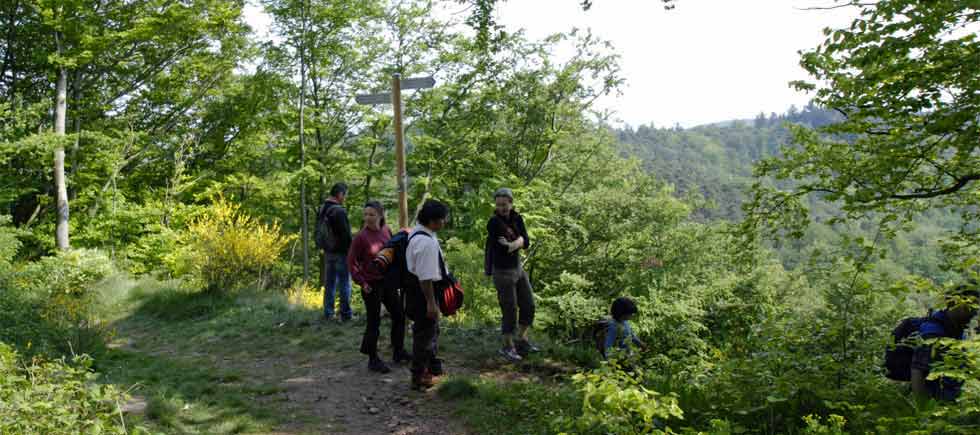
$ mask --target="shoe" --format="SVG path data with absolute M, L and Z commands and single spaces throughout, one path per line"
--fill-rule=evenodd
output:
M 497 352 L 501 355 L 506 359 L 511 362 L 520 362 L 523 358 L 517 353 L 515 349 L 511 348 L 502 348 Z
M 413 374 L 412 377 L 411 386 L 412 390 L 419 391 L 425 391 L 431 388 L 435 385 L 431 375 L 432 374 L 426 373 L 419 375 Z
M 520 340 L 515 343 L 516 350 L 519 355 L 526 358 L 528 354 L 533 353 L 537 353 L 541 351 L 540 348 L 535 345 L 527 340 Z
M 403 350 L 398 351 L 394 351 L 392 361 L 397 364 L 402 363 L 407 363 L 411 362 L 412 358 L 412 354 Z
M 368 364 L 368 369 L 371 371 L 384 374 L 390 373 L 391 369 L 384 363 L 384 361 L 379 358 L 372 358 Z
M 442 376 L 444 373 L 443 362 L 441 359 L 435 358 L 430 362 L 430 366 L 429 371 L 434 376 Z

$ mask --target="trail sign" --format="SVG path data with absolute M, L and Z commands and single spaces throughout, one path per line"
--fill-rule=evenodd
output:
M 435 83 L 435 79 L 431 76 L 421 77 L 409 78 L 402 80 L 400 84 L 400 88 L 404 90 L 429 88 L 433 87 Z
M 392 78 L 392 91 L 388 93 L 365 94 L 355 95 L 355 101 L 359 104 L 371 105 L 390 104 L 394 105 L 394 120 L 396 151 L 397 177 L 397 188 L 399 195 L 399 228 L 408 227 L 407 183 L 402 119 L 401 90 L 430 88 L 434 86 L 435 80 L 432 76 L 411 78 L 401 80 L 400 74 L 394 74 Z
M 364 94 L 355 96 L 355 101 L 359 104 L 368 105 L 391 104 L 391 93 L 378 93 L 376 94 Z

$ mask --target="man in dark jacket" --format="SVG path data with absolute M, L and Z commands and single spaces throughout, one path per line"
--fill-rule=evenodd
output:
M 334 316 L 335 295 L 338 288 L 340 293 L 341 320 L 348 321 L 353 317 L 350 301 L 351 297 L 351 280 L 347 264 L 347 257 L 352 241 L 351 229 L 346 210 L 343 205 L 347 197 L 348 187 L 345 183 L 337 183 L 331 188 L 330 195 L 318 212 L 318 226 L 321 221 L 325 221 L 328 232 L 322 255 L 320 284 L 324 289 L 324 315 L 326 320 L 332 320 Z
M 947 308 L 933 313 L 920 325 L 918 335 L 925 340 L 941 338 L 963 339 L 965 330 L 971 320 L 977 313 L 977 307 L 979 294 L 975 281 L 969 284 L 961 286 L 952 294 L 947 297 Z M 935 362 L 942 362 L 947 349 L 929 343 L 916 348 L 913 357 L 911 368 L 911 388 L 918 394 L 945 401 L 954 401 L 959 394 L 962 386 L 962 381 L 944 377 L 932 380 L 927 380 L 931 369 Z

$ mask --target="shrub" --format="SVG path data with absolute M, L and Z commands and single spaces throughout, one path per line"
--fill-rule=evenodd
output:
M 466 293 L 463 308 L 458 315 L 449 319 L 453 321 L 474 324 L 495 324 L 500 321 L 500 310 L 496 291 L 490 278 L 485 275 L 484 268 L 484 251 L 482 246 L 474 243 L 467 243 L 458 238 L 451 238 L 444 243 L 445 250 L 448 267 L 455 277 L 459 279 Z
M 572 379 L 582 395 L 582 414 L 576 418 L 560 417 L 556 420 L 556 424 L 563 433 L 592 433 L 615 434 L 654 433 L 662 434 L 673 433 L 667 425 L 668 419 L 681 419 L 684 415 L 674 395 L 664 395 L 643 386 L 639 380 L 644 377 L 641 369 L 635 367 L 625 371 L 615 362 L 609 362 L 595 370 L 574 375 Z
M 592 338 L 587 336 L 590 327 L 596 320 L 609 316 L 609 306 L 612 301 L 605 301 L 592 296 L 585 290 L 591 287 L 592 283 L 577 275 L 565 272 L 560 277 L 557 284 L 548 285 L 543 293 L 556 295 L 542 298 L 541 309 L 541 321 L 545 330 L 556 336 L 582 339 L 588 342 Z
M 277 223 L 266 225 L 243 213 L 238 205 L 219 198 L 202 216 L 191 221 L 187 231 L 183 236 L 186 248 L 176 270 L 188 273 L 209 291 L 226 292 L 250 285 L 264 287 L 268 271 L 278 261 L 280 253 L 295 236 L 283 236 Z
M 128 398 L 114 387 L 95 383 L 96 375 L 90 372 L 92 358 L 85 356 L 75 356 L 69 365 L 64 360 L 47 362 L 35 361 L 22 366 L 17 353 L 8 345 L 0 342 L 0 433 L 21 434 L 35 433 L 52 435 L 86 433 L 121 434 L 128 433 L 120 407 Z
M 99 317 L 99 299 L 94 287 L 114 271 L 113 263 L 103 253 L 94 250 L 78 249 L 43 258 L 35 262 L 27 264 L 12 273 L 9 285 L 2 289 L 0 304 L 0 338 L 28 354 L 66 355 L 74 352 L 97 354 L 103 352 L 107 327 Z

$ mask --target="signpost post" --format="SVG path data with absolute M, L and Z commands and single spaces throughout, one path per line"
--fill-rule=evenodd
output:
M 400 74 L 394 74 L 392 78 L 392 89 L 390 93 L 367 94 L 357 95 L 354 100 L 360 104 L 369 105 L 392 104 L 394 111 L 394 126 L 395 132 L 397 189 L 399 197 L 399 228 L 404 228 L 408 226 L 407 181 L 402 117 L 401 90 L 430 88 L 434 86 L 435 80 L 432 76 L 401 79 Z

